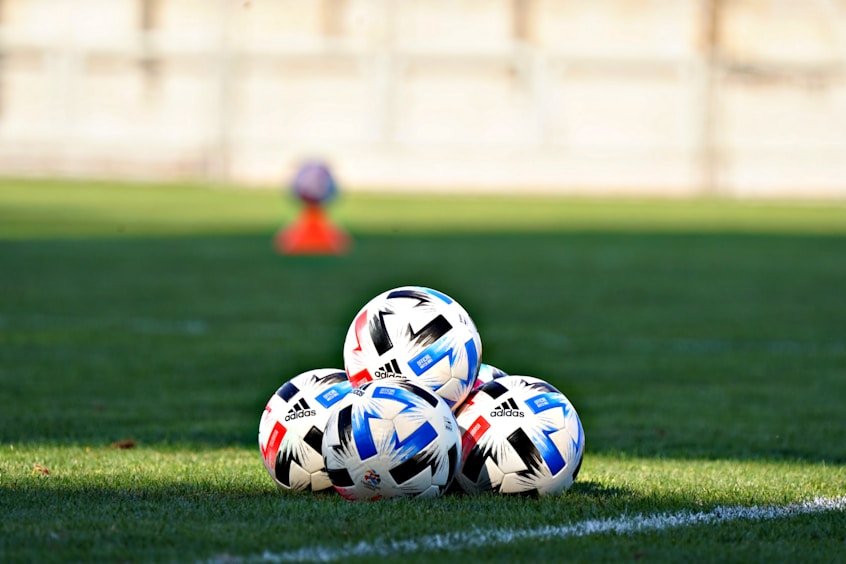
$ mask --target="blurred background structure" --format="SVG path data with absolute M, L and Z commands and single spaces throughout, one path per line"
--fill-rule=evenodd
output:
M 302 158 L 317 155 L 330 161 L 342 185 L 348 189 L 534 191 L 586 194 L 689 195 L 707 194 L 746 197 L 846 198 L 846 0 L 344 0 L 0 0 L 0 174 L 162 179 L 194 179 L 274 187 L 290 176 Z

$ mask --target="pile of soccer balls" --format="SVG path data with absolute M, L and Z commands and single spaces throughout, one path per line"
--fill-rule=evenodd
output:
M 481 361 L 481 341 L 476 327 L 466 310 L 449 296 L 427 287 L 405 286 L 386 291 L 369 301 L 353 319 L 343 346 L 344 369 L 319 369 L 301 373 L 283 384 L 267 403 L 259 425 L 258 443 L 267 472 L 282 488 L 298 491 L 317 491 L 333 487 L 347 500 L 439 496 L 455 482 L 467 493 L 496 492 L 504 494 L 558 494 L 570 487 L 579 472 L 585 444 L 583 427 L 573 406 L 559 390 L 539 378 L 507 374 Z

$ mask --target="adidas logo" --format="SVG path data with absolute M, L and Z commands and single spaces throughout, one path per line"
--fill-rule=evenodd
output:
M 387 363 L 382 367 L 374 371 L 374 378 L 392 378 L 401 377 L 401 371 L 396 359 L 393 359 L 391 362 Z
M 524 417 L 524 412 L 520 410 L 513 398 L 510 398 L 501 404 L 495 407 L 490 413 L 490 417 L 504 417 L 508 416 L 515 417 Z
M 285 421 L 289 421 L 297 419 L 316 415 L 316 411 L 310 408 L 308 404 L 305 400 L 305 398 L 302 398 L 291 407 L 285 417 Z

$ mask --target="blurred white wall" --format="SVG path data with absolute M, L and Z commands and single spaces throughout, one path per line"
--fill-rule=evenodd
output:
M 192 178 L 275 187 L 287 180 L 302 157 L 326 158 L 346 189 L 537 191 L 588 194 L 687 195 L 706 194 L 765 197 L 846 198 L 846 0 L 372 0 L 0 0 L 0 174 L 73 175 L 159 179 Z

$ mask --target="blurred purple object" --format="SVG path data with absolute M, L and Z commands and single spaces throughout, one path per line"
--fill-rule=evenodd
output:
M 309 161 L 301 165 L 294 178 L 291 187 L 296 196 L 308 204 L 321 204 L 329 200 L 335 196 L 337 192 L 337 185 L 329 169 L 324 163 L 317 161 Z

